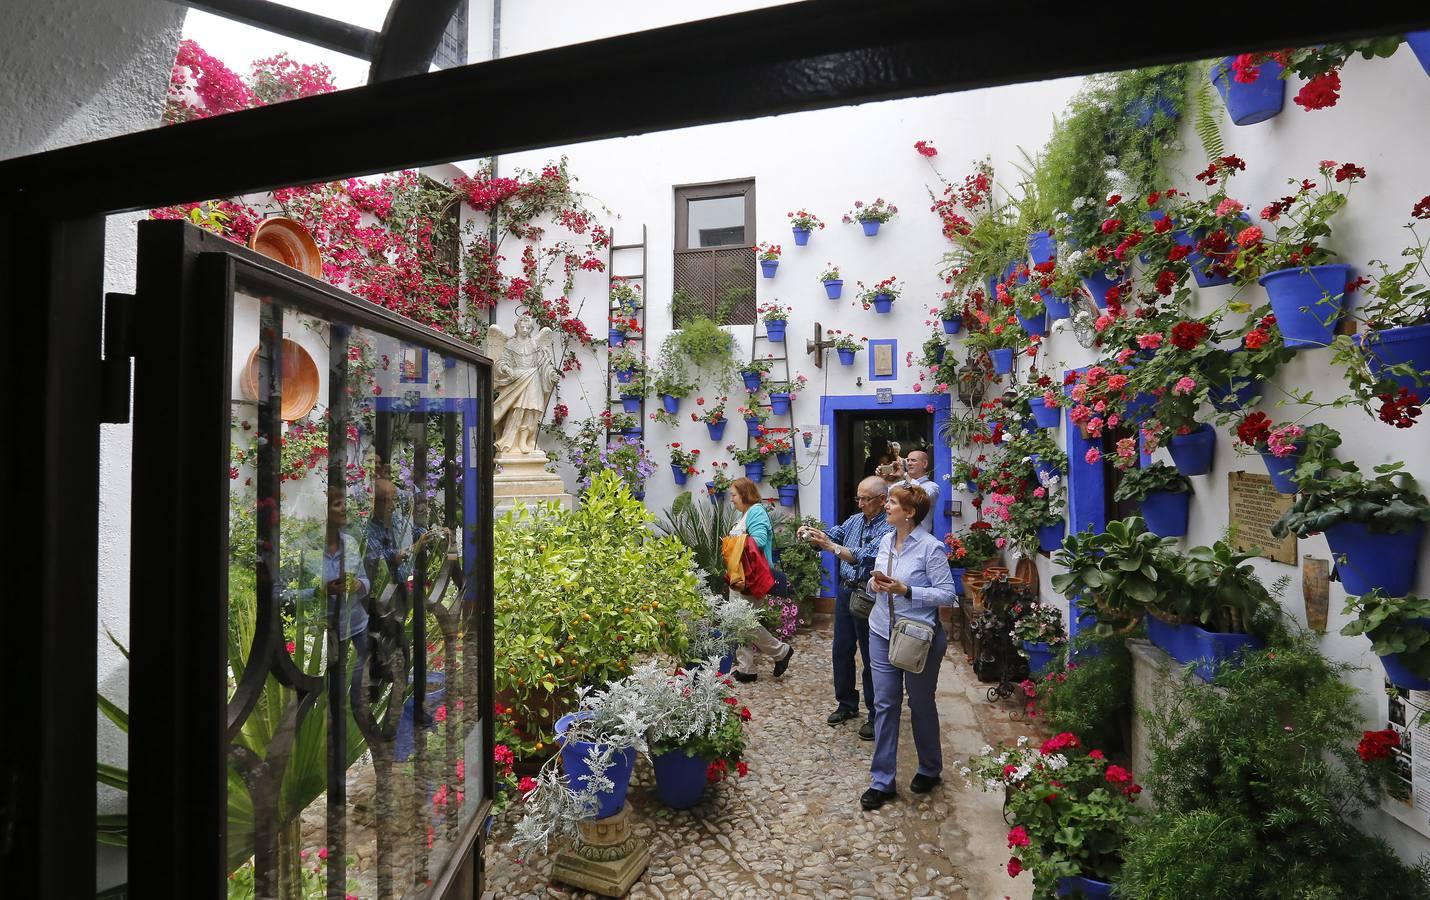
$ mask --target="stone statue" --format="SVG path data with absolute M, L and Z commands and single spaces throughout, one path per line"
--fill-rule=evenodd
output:
M 495 362 L 494 387 L 497 395 L 493 408 L 493 423 L 497 435 L 495 446 L 500 454 L 529 454 L 535 452 L 540 425 L 552 392 L 560 378 L 557 362 L 554 333 L 550 327 L 543 327 L 534 339 L 535 319 L 523 313 L 516 321 L 514 336 L 510 337 L 499 327 L 493 326 L 488 330 L 487 353 Z

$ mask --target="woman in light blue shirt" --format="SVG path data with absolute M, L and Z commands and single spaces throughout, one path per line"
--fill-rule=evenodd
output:
M 920 765 L 909 787 L 915 793 L 927 793 L 941 781 L 942 757 L 938 716 L 934 697 L 941 661 L 947 646 L 947 636 L 938 618 L 937 607 L 954 605 L 954 584 L 943 544 L 916 526 L 931 512 L 931 497 L 917 485 L 897 485 L 891 488 L 885 506 L 886 519 L 893 530 L 882 538 L 868 587 L 878 601 L 869 616 L 871 666 L 874 685 L 874 743 L 870 787 L 861 797 L 861 807 L 870 811 L 898 795 L 895 788 L 897 748 L 901 711 L 906 694 L 910 711 L 912 731 Z M 923 670 L 917 674 L 894 668 L 887 657 L 891 630 L 891 608 L 895 617 L 921 621 L 933 626 L 934 640 Z

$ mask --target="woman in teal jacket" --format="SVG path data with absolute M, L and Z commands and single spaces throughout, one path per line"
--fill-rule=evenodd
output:
M 742 516 L 731 529 L 731 535 L 747 535 L 753 539 L 773 572 L 774 567 L 773 552 L 773 526 L 763 504 L 758 488 L 752 480 L 741 477 L 731 484 L 731 500 Z M 754 655 L 756 650 L 769 655 L 776 660 L 772 676 L 779 678 L 787 668 L 793 653 L 793 646 L 778 640 L 761 626 L 753 636 L 750 644 L 737 648 L 734 672 L 736 680 L 745 683 L 756 681 Z M 757 609 L 763 601 L 744 595 Z

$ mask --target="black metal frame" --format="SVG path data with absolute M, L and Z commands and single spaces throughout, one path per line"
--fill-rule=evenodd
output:
M 88 634 L 96 613 L 99 485 L 99 428 L 123 362 L 100 360 L 105 214 L 583 141 L 872 101 L 909 97 L 1430 27 L 1430 12 L 1404 4 L 1362 4 L 1351 15 L 1287 3 L 1242 10 L 1234 30 L 1213 17 L 1191 17 L 1151 39 L 1142 21 L 1088 16 L 1083 8 L 1034 0 L 884 0 L 813 0 L 453 69 L 0 162 L 0 293 L 8 318 L 0 335 L 14 379 L 4 402 L 11 434 L 1 468 L 15 524 L 8 550 L 26 575 L 5 591 L 5 627 L 0 629 L 0 672 L 12 688 L 0 694 L 0 716 L 11 739 L 0 742 L 0 866 L 9 892 L 26 897 L 84 897 L 94 891 L 95 869 L 87 848 L 93 836 L 93 788 L 84 777 L 95 759 L 95 729 L 74 724 L 94 700 L 95 656 L 72 648 L 72 633 Z M 530 116 L 533 101 L 579 83 L 601 83 L 607 102 L 566 107 L 559 116 Z M 1007 54 L 1009 27 L 1032 22 L 1048 39 L 1030 52 Z M 174 458 L 197 459 L 213 448 L 178 432 L 165 451 Z M 174 847 L 153 847 L 158 856 L 130 854 L 134 866 L 181 866 Z M 184 309 L 182 285 L 168 295 L 188 328 L 204 313 Z M 482 122 L 450 115 L 453 108 L 483 110 Z M 145 756 L 144 735 L 135 730 L 132 758 Z M 195 733 L 217 733 L 204 720 L 192 723 Z M 201 375 L 213 361 L 196 360 Z

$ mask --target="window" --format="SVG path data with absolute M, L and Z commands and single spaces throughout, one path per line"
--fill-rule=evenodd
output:
M 458 6 L 447 26 L 435 51 L 432 62 L 435 67 L 443 69 L 466 65 L 468 61 L 467 45 L 468 29 L 468 1 L 464 0 Z
M 674 285 L 671 305 L 673 322 L 676 327 L 693 317 L 703 315 L 723 324 L 752 324 L 755 320 L 755 256 L 754 251 L 755 187 L 753 179 L 675 187 Z

